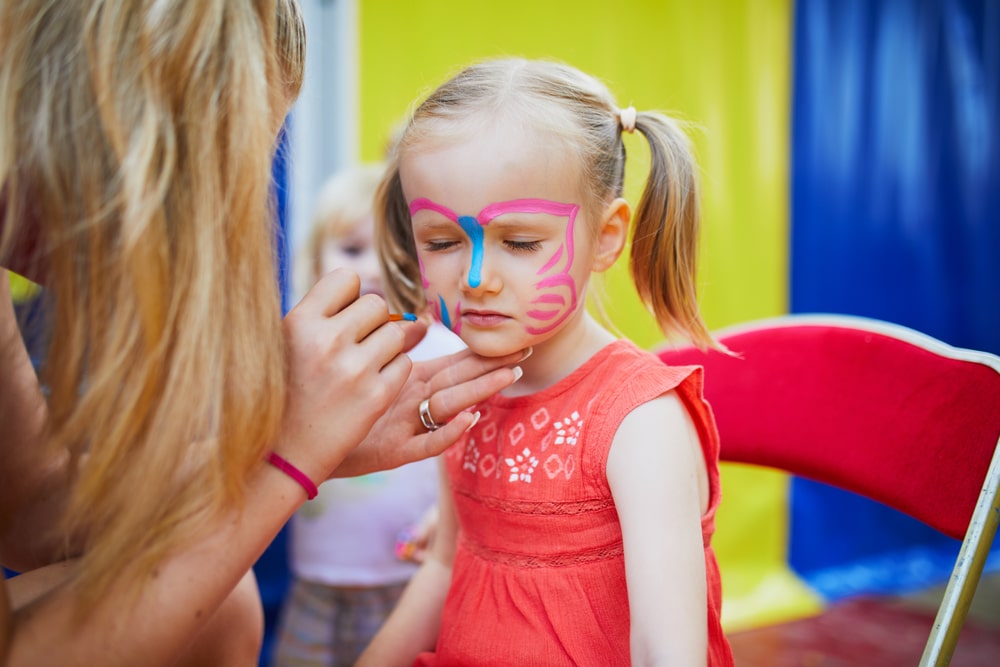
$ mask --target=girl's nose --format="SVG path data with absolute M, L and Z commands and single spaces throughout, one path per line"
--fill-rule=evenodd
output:
M 495 289 L 495 277 L 488 273 L 484 273 L 485 257 L 485 235 L 483 227 L 475 217 L 469 216 L 460 216 L 457 223 L 462 227 L 469 239 L 471 251 L 468 268 L 462 286 L 468 293 L 476 293 Z
M 487 253 L 481 248 L 477 250 L 475 246 L 470 256 L 467 270 L 464 274 L 462 282 L 462 288 L 466 293 L 475 294 L 497 292 L 502 284 L 502 280 L 493 263 L 488 260 Z

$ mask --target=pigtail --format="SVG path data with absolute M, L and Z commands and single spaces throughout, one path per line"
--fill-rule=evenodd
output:
M 427 306 L 421 284 L 421 275 L 410 223 L 410 215 L 401 184 L 398 159 L 393 159 L 377 191 L 375 198 L 375 241 L 383 276 L 383 291 L 390 306 L 408 312 L 420 312 Z
M 634 216 L 630 268 L 634 284 L 643 302 L 653 313 L 665 333 L 675 332 L 683 334 L 700 347 L 718 347 L 699 314 L 696 290 L 697 261 L 700 214 L 696 166 L 688 138 L 675 121 L 659 113 L 643 112 L 636 115 L 635 128 L 645 136 L 650 148 L 650 171 L 645 188 Z

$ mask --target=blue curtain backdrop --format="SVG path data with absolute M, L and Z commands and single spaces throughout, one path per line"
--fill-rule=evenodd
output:
M 269 664 L 275 637 L 274 631 L 290 579 L 287 557 L 287 526 L 277 536 L 254 566 L 263 605 L 265 620 L 265 635 L 259 663 L 262 667 Z M 288 231 L 289 218 L 288 179 L 289 146 L 288 127 L 292 119 L 288 119 L 278 139 L 278 145 L 272 167 L 273 186 L 275 198 L 277 271 L 282 297 L 282 312 L 286 313 L 290 308 L 291 288 L 289 279 L 290 257 L 288 242 L 290 235 Z
M 955 345 L 1000 353 L 1000 56 L 1000 2 L 983 0 L 799 0 L 795 10 L 793 73 L 790 303 L 792 312 L 838 312 L 873 317 L 909 326 Z M 829 599 L 865 590 L 903 591 L 945 577 L 958 543 L 883 506 L 798 478 L 792 486 L 790 564 Z

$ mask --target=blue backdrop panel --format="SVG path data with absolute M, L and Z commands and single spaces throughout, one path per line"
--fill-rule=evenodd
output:
M 261 667 L 269 664 L 275 639 L 275 630 L 280 612 L 290 581 L 290 575 L 287 559 L 287 525 L 279 533 L 255 564 L 254 569 L 260 591 L 265 619 L 265 634 L 259 662 Z M 286 313 L 290 307 L 291 288 L 289 282 L 290 256 L 288 244 L 289 205 L 288 196 L 288 172 L 289 144 L 287 127 L 289 120 L 279 136 L 276 154 L 272 164 L 272 173 L 275 202 L 276 226 L 276 270 L 282 296 L 282 312 Z
M 989 0 L 800 0 L 796 6 L 794 31 L 791 223 L 791 311 L 796 312 L 839 312 L 880 318 L 909 326 L 958 346 L 1000 352 L 1000 50 L 1000 3 Z M 791 566 L 833 598 L 852 591 L 851 578 L 858 588 L 904 589 L 940 575 L 938 551 L 956 552 L 957 543 L 893 511 L 808 481 L 793 481 Z M 852 576 L 830 577 L 829 571 L 850 563 Z M 891 577 L 879 568 L 904 569 Z M 875 568 L 867 573 L 857 569 L 860 563 Z M 894 552 L 908 558 L 885 557 Z

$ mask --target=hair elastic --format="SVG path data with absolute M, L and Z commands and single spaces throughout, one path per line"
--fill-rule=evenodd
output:
M 623 131 L 630 133 L 634 132 L 636 126 L 637 112 L 634 106 L 630 106 L 619 111 L 619 118 Z
M 273 451 L 269 451 L 266 458 L 267 462 L 287 475 L 299 484 L 306 492 L 309 500 L 314 499 L 318 494 L 318 489 L 311 479 L 295 466 Z

